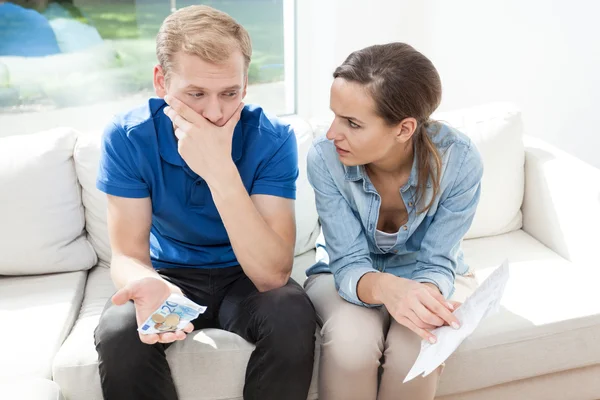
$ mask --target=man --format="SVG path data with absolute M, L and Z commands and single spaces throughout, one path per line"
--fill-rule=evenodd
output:
M 273 118 L 267 117 L 259 107 L 243 106 L 242 100 L 246 93 L 251 46 L 247 31 L 226 14 L 205 6 L 190 6 L 173 13 L 164 22 L 157 37 L 158 64 L 154 70 L 154 86 L 159 99 L 151 99 L 143 106 L 115 119 L 105 131 L 97 187 L 108 194 L 108 225 L 112 250 L 111 276 L 118 290 L 106 306 L 95 334 L 103 393 L 106 400 L 137 399 L 176 399 L 177 395 L 164 352 L 170 342 L 183 339 L 193 329 L 216 327 L 236 333 L 257 346 L 247 366 L 244 399 L 306 399 L 313 368 L 315 317 L 312 305 L 301 287 L 290 278 L 295 240 L 294 203 L 296 178 L 298 173 L 296 140 L 292 129 Z M 182 331 L 150 335 L 138 335 L 136 328 L 172 293 L 182 294 L 208 309 Z
M 0 56 L 38 57 L 58 54 L 61 52 L 54 32 L 48 20 L 36 10 L 43 10 L 47 4 L 46 0 L 38 1 L 23 1 L 5 2 L 0 0 Z

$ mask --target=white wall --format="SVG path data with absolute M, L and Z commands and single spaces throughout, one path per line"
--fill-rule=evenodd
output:
M 333 80 L 332 75 L 335 69 L 351 52 L 373 44 L 401 40 L 411 43 L 417 48 L 425 47 L 426 42 L 425 27 L 422 23 L 422 17 L 414 18 L 424 14 L 424 2 L 412 0 L 297 0 L 297 49 L 298 99 L 297 110 L 299 115 L 318 118 L 329 115 L 329 90 Z
M 444 90 L 444 97 L 440 110 L 447 110 L 494 101 L 513 101 L 523 110 L 526 133 L 544 139 L 600 168 L 600 25 L 596 22 L 600 11 L 600 2 L 593 0 L 504 0 L 495 2 L 476 0 L 398 0 L 300 0 L 298 16 L 299 32 L 299 112 L 303 115 L 322 117 L 328 107 L 328 91 L 333 70 L 353 50 L 372 44 L 390 41 L 406 41 L 431 58 L 441 74 Z M 311 13 L 311 29 L 303 31 L 303 13 Z
M 600 25 L 596 22 L 600 11 L 600 2 L 593 0 L 504 0 L 497 2 L 470 0 L 427 0 L 428 11 L 427 30 L 431 40 L 427 53 L 440 72 L 444 86 L 444 100 L 441 108 L 446 110 L 497 100 L 515 101 L 523 111 L 526 133 L 539 137 L 600 168 Z

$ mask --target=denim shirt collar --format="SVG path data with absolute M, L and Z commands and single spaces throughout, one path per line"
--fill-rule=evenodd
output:
M 370 180 L 366 171 L 364 165 L 352 166 L 345 166 L 344 164 L 345 176 L 346 181 L 355 181 L 362 180 L 370 184 Z M 404 191 L 410 187 L 417 187 L 418 181 L 418 161 L 415 149 L 415 155 L 413 159 L 410 176 L 407 182 L 400 190 Z M 427 186 L 429 188 L 432 186 L 430 181 L 428 179 Z

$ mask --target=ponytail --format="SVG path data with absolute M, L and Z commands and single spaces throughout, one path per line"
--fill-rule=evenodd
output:
M 418 163 L 417 204 L 421 203 L 424 199 L 426 194 L 428 181 L 432 183 L 433 191 L 432 196 L 427 205 L 423 209 L 416 211 L 420 214 L 429 210 L 439 193 L 440 189 L 440 184 L 442 164 L 442 159 L 436 147 L 428 135 L 428 131 L 431 121 L 419 124 L 416 136 L 415 150 Z

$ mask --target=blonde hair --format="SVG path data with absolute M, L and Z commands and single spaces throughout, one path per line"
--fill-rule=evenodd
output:
M 192 5 L 178 10 L 167 17 L 162 24 L 156 39 L 156 54 L 167 80 L 170 72 L 173 68 L 175 55 L 180 51 L 197 56 L 205 61 L 218 64 L 228 59 L 232 52 L 239 50 L 243 54 L 245 61 L 246 73 L 251 60 L 252 50 L 251 41 L 248 32 L 228 14 L 205 5 Z

